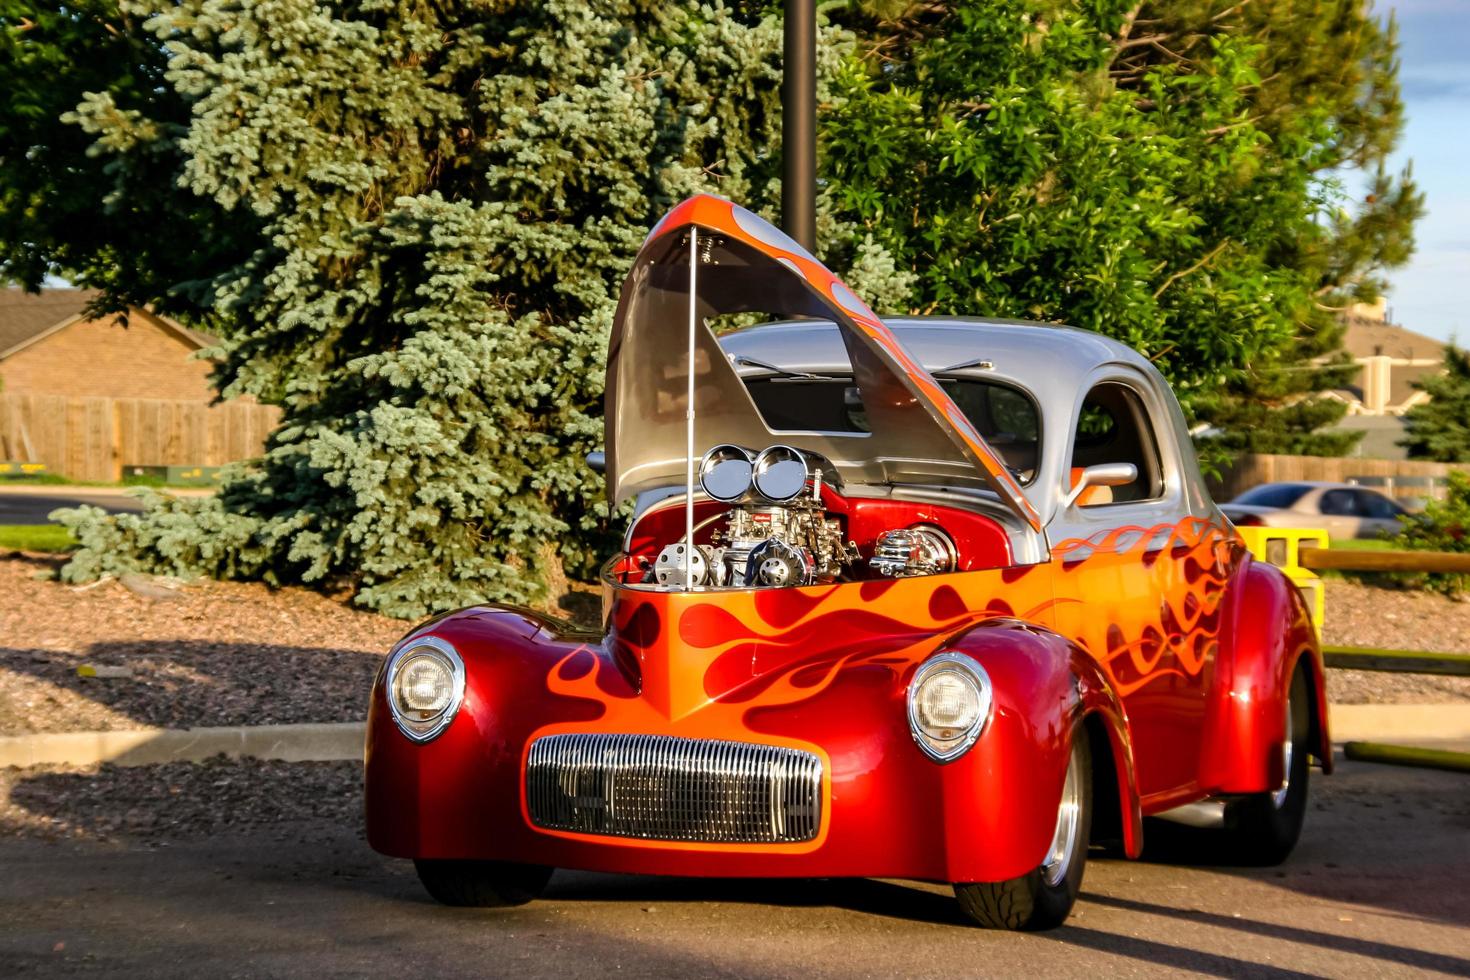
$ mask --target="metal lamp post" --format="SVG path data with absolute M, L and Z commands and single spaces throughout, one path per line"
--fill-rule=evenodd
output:
M 815 139 L 816 91 L 816 0 L 784 0 L 784 69 L 782 94 L 783 112 L 782 132 L 783 144 L 782 212 L 784 231 L 810 252 L 815 250 L 816 145 Z

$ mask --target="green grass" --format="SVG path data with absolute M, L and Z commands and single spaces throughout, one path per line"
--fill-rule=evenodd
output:
M 65 486 L 81 488 L 110 488 L 147 487 L 161 489 L 211 489 L 213 485 L 196 483 L 166 483 L 159 477 L 148 475 L 127 475 L 119 482 L 73 480 L 57 474 L 43 474 L 18 477 L 8 477 L 0 476 L 0 489 L 9 486 Z
M 1329 544 L 1332 549 L 1377 551 L 1390 550 L 1396 550 L 1396 544 L 1391 539 L 1332 539 Z
M 0 525 L 0 549 L 6 548 L 31 551 L 50 552 L 64 552 L 75 548 L 77 543 L 65 527 L 54 524 L 42 525 Z
M 52 473 L 41 473 L 17 476 L 11 475 L 0 476 L 0 487 L 11 485 L 66 485 L 74 482 L 61 475 Z

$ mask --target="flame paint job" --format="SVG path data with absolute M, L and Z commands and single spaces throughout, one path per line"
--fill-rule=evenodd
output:
M 922 578 L 861 580 L 799 588 L 667 592 L 638 585 L 638 562 L 681 533 L 682 502 L 653 507 L 631 529 L 626 551 L 604 567 L 605 630 L 584 634 L 529 611 L 486 606 L 438 617 L 404 638 L 431 634 L 454 644 L 465 662 L 467 683 L 462 709 L 437 740 L 418 745 L 401 734 L 391 720 L 381 675 L 373 690 L 368 726 L 365 791 L 369 842 L 381 852 L 405 857 L 507 860 L 602 871 L 719 876 L 884 876 L 950 881 L 1005 881 L 1038 866 L 1051 839 L 1072 739 L 1084 734 L 1110 756 L 1117 784 L 1117 820 L 1129 856 L 1141 852 L 1141 816 L 1219 794 L 1259 793 L 1281 785 L 1286 691 L 1299 663 L 1306 666 L 1314 695 L 1313 739 L 1324 769 L 1331 765 L 1320 652 L 1302 596 L 1277 568 L 1254 561 L 1199 487 L 1201 506 L 1157 524 L 1112 526 L 1088 536 L 1051 542 L 1049 561 L 1016 565 L 1008 534 L 989 516 L 932 503 L 844 496 L 824 487 L 824 503 L 863 547 L 881 529 L 927 522 L 946 527 L 963 553 L 959 571 Z M 543 830 L 531 825 L 524 797 L 524 767 L 534 739 L 575 732 L 654 734 L 783 745 L 817 753 L 824 765 L 822 824 L 816 839 L 798 844 L 715 844 L 651 841 Z M 1040 519 L 984 440 L 885 326 L 817 261 L 776 232 L 747 228 L 753 217 L 716 198 L 698 197 L 678 207 L 651 233 L 650 241 L 695 224 L 738 237 L 795 269 L 848 315 L 869 343 L 900 370 L 912 398 L 945 420 L 996 490 L 1035 529 Z M 906 713 L 907 686 L 921 662 L 942 649 L 964 652 L 985 666 L 994 687 L 994 715 L 972 749 L 950 764 L 934 764 L 912 741 Z M 700 501 L 700 520 L 725 508 Z
M 462 714 L 436 742 L 413 746 L 391 725 L 380 683 L 374 694 L 367 759 L 369 834 L 373 847 L 402 856 L 499 858 L 597 870 L 710 875 L 886 875 L 950 881 L 1006 879 L 1037 865 L 1049 839 L 1071 741 L 1084 717 L 1100 725 L 1115 760 L 1126 850 L 1139 853 L 1141 815 L 1221 792 L 1259 792 L 1279 784 L 1284 689 L 1297 656 L 1306 654 L 1320 679 L 1320 660 L 1300 596 L 1273 567 L 1253 563 L 1229 527 L 1191 520 L 1176 526 L 1118 529 L 1093 540 L 1062 543 L 1052 563 L 790 589 L 663 592 L 626 586 L 610 578 L 607 635 L 577 634 L 533 614 L 486 607 L 440 619 L 419 630 L 451 641 L 464 655 L 469 682 Z M 542 735 L 582 731 L 646 733 L 748 740 L 818 752 L 828 773 L 821 831 L 814 841 L 792 845 L 709 845 L 594 837 L 532 828 L 524 808 L 522 771 L 530 743 Z M 962 650 L 986 666 L 996 689 L 996 714 L 973 751 L 950 765 L 936 766 L 923 756 L 907 732 L 903 694 L 917 665 L 940 649 Z

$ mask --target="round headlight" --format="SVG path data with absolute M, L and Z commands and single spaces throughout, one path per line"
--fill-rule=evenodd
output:
M 392 716 L 404 734 L 416 741 L 428 741 L 442 732 L 458 711 L 464 693 L 464 670 L 462 661 L 452 645 L 436 636 L 416 638 L 394 653 L 388 665 L 387 696 Z
M 398 672 L 394 694 L 401 712 L 406 716 L 421 720 L 437 717 L 451 703 L 453 690 L 452 668 L 437 656 L 417 654 L 405 659 Z
M 992 692 L 988 675 L 978 662 L 963 654 L 943 653 L 932 657 L 919 668 L 908 690 L 908 712 L 911 731 L 916 742 L 923 751 L 936 761 L 947 762 L 959 757 L 975 742 L 990 717 L 992 706 Z

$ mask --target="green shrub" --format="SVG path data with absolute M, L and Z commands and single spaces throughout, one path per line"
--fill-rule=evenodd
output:
M 1452 552 L 1470 554 L 1470 474 L 1455 472 L 1449 476 L 1449 485 L 1444 501 L 1430 501 L 1422 514 L 1402 518 L 1405 527 L 1394 540 L 1395 545 L 1403 549 Z M 1470 573 L 1426 573 L 1403 577 L 1407 584 L 1452 596 L 1470 595 Z

